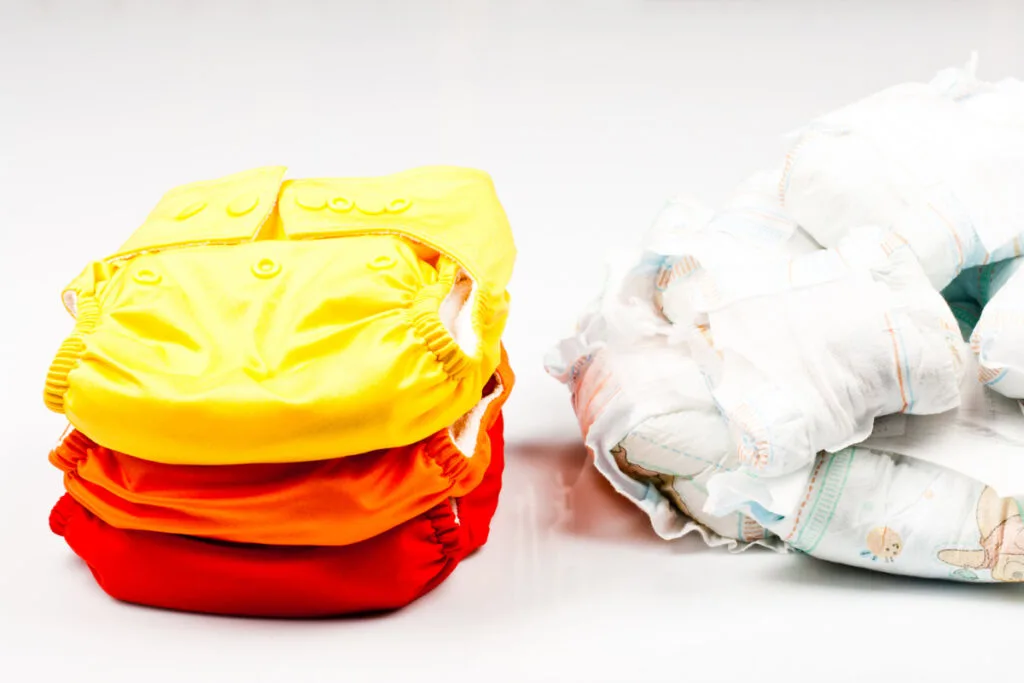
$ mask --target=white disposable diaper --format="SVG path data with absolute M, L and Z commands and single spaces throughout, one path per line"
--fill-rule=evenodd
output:
M 857 446 L 819 456 L 797 509 L 767 527 L 795 549 L 824 560 L 900 574 L 968 581 L 1024 581 L 1024 528 L 1019 501 L 999 497 L 992 488 L 949 470 L 904 456 Z
M 942 297 L 930 285 L 913 253 L 897 235 L 867 228 L 844 237 L 835 248 L 788 257 L 777 255 L 754 262 L 734 261 L 719 253 L 716 266 L 708 266 L 688 255 L 679 259 L 661 296 L 663 314 L 684 331 L 691 351 L 709 381 L 715 401 L 725 417 L 742 466 L 734 473 L 718 477 L 712 487 L 710 509 L 723 514 L 750 500 L 779 515 L 791 510 L 807 472 L 819 451 L 835 452 L 867 438 L 876 417 L 893 413 L 934 414 L 957 407 L 965 353 L 957 323 Z
M 778 193 L 784 209 L 823 246 L 835 246 L 851 229 L 870 224 L 892 229 L 904 237 L 920 259 L 934 287 L 941 289 L 966 268 L 1021 255 L 1021 233 L 1024 229 L 1024 113 L 1024 85 L 1014 79 L 992 84 L 976 79 L 973 62 L 965 69 L 946 69 L 928 84 L 914 83 L 893 87 L 821 117 L 802 130 L 789 153 Z
M 992 487 L 1000 497 L 1024 496 L 1024 415 L 1019 402 L 996 393 L 977 381 L 978 370 L 977 359 L 968 355 L 968 367 L 961 385 L 961 404 L 953 411 L 931 416 L 893 415 L 876 420 L 871 436 L 859 445 L 865 447 L 910 457 L 954 471 Z
M 610 266 L 604 292 L 580 318 L 575 334 L 550 352 L 545 360 L 548 372 L 570 387 L 573 404 L 586 444 L 594 454 L 596 467 L 621 492 L 649 514 L 656 533 L 669 540 L 697 530 L 709 544 L 741 549 L 755 543 L 780 549 L 783 545 L 746 514 L 735 510 L 718 515 L 705 510 L 708 482 L 717 474 L 740 467 L 723 418 L 712 398 L 705 379 L 678 330 L 662 313 L 658 305 L 673 261 L 696 242 L 714 249 L 729 249 L 750 259 L 767 250 L 786 255 L 818 248 L 777 207 L 774 192 L 779 174 L 761 173 L 742 184 L 724 210 L 717 213 L 690 199 L 674 199 L 665 206 L 645 239 L 642 252 L 620 252 Z
M 631 268 L 626 263 L 612 269 L 603 296 L 581 317 L 576 334 L 560 343 L 545 359 L 548 372 L 570 387 L 573 405 L 586 445 L 593 454 L 596 467 L 618 491 L 650 515 L 655 532 L 669 540 L 697 531 L 709 545 L 742 549 L 753 543 L 781 548 L 782 544 L 766 533 L 762 527 L 740 512 L 718 515 L 705 513 L 706 483 L 715 473 L 737 466 L 723 419 L 712 401 L 704 379 L 684 346 L 669 337 L 670 328 L 653 307 L 654 284 L 662 260 L 649 254 Z
M 943 464 L 928 439 L 967 446 L 972 433 L 985 433 L 981 448 L 1013 452 L 1024 444 L 1024 420 L 1015 401 L 996 396 L 976 381 L 978 362 L 965 351 L 960 329 L 973 329 L 988 295 L 995 299 L 1011 281 L 1016 268 L 1000 267 L 972 281 L 967 270 L 943 292 L 955 308 L 961 300 L 967 308 L 956 318 L 924 273 L 916 256 L 900 236 L 876 227 L 851 231 L 827 251 L 814 244 L 778 206 L 776 175 L 760 174 L 743 186 L 724 211 L 716 213 L 690 199 L 669 202 L 638 252 L 619 252 L 603 292 L 580 319 L 576 331 L 545 358 L 547 370 L 571 389 L 572 405 L 599 472 L 649 516 L 656 533 L 669 540 L 696 530 L 708 544 L 740 549 L 753 545 L 796 550 L 821 559 L 895 573 L 967 581 L 1024 581 L 1024 525 L 1018 500 L 1001 497 L 995 488 Z
M 1015 259 L 982 269 L 986 271 L 998 270 L 998 275 L 1005 277 L 1005 282 L 993 287 L 994 293 L 986 302 L 971 336 L 971 347 L 978 354 L 979 380 L 997 392 L 1012 398 L 1024 398 L 1024 269 L 1019 269 L 1022 259 Z

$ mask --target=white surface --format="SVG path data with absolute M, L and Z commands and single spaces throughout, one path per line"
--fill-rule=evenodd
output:
M 691 541 L 657 542 L 640 513 L 614 496 L 584 460 L 565 391 L 541 370 L 542 351 L 566 331 L 601 279 L 594 262 L 608 249 L 634 242 L 667 197 L 682 190 L 718 202 L 747 173 L 777 160 L 785 147 L 780 135 L 818 114 L 896 82 L 926 78 L 980 50 L 982 77 L 1024 76 L 1024 5 L 1012 0 L 800 1 L 439 2 L 199 2 L 4 2 L 0 11 L 0 460 L 0 681 L 35 681 L 62 674 L 80 681 L 531 680 L 589 681 L 674 680 L 1007 680 L 1019 671 L 1017 626 L 1024 602 L 1021 586 L 966 586 L 891 578 L 763 551 L 732 556 Z M 45 521 L 60 490 L 60 476 L 44 459 L 64 423 L 42 407 L 41 388 L 50 357 L 71 325 L 59 301 L 60 288 L 87 262 L 117 246 L 168 187 L 265 163 L 288 163 L 292 176 L 376 174 L 425 163 L 471 164 L 491 171 L 516 232 L 520 251 L 507 344 L 520 380 L 506 412 L 510 444 L 506 487 L 488 548 L 465 563 L 442 588 L 406 610 L 386 617 L 312 622 L 255 621 L 183 615 L 118 604 L 106 597 Z

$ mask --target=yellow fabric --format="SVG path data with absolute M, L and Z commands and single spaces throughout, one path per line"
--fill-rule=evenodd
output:
M 166 194 L 144 223 L 112 257 L 128 257 L 145 251 L 201 243 L 236 243 L 252 239 L 274 210 L 278 193 L 286 169 L 282 167 L 267 167 L 240 173 L 217 180 L 195 183 L 177 188 Z
M 515 255 L 509 226 L 486 173 L 449 167 L 423 168 L 378 178 L 281 182 L 284 168 L 273 167 L 179 188 L 166 195 L 143 225 L 112 257 L 89 265 L 65 292 L 65 303 L 77 317 L 76 328 L 59 351 L 48 376 L 45 398 L 49 408 L 65 413 L 73 425 L 101 445 L 150 461 L 185 464 L 232 464 L 321 460 L 410 444 L 454 423 L 472 408 L 497 366 L 508 304 L 507 285 Z M 450 295 L 467 308 L 457 323 L 442 302 Z

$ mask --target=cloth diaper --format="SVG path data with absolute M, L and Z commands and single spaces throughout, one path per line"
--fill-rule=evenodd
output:
M 372 453 L 320 461 L 215 466 L 171 465 L 143 460 L 99 446 L 79 431 L 72 431 L 50 455 L 51 462 L 65 473 L 64 486 L 73 498 L 101 520 L 117 528 L 173 533 L 240 542 L 282 545 L 349 545 L 378 535 L 448 500 L 466 495 L 480 484 L 491 458 L 491 430 L 512 387 L 513 375 L 504 358 L 479 405 L 457 424 L 415 444 Z
M 180 535 L 116 528 L 98 518 L 65 493 L 51 512 L 50 525 L 87 564 L 101 588 L 112 597 L 122 601 L 170 609 L 228 615 L 276 617 L 314 617 L 393 609 L 406 605 L 439 585 L 467 555 L 487 542 L 490 521 L 497 504 L 504 461 L 503 425 L 500 415 L 491 431 L 491 459 L 480 485 L 460 498 L 452 498 L 381 534 L 355 544 L 339 546 L 283 546 L 233 543 Z
M 181 465 L 224 465 L 325 460 L 412 444 L 454 424 L 473 410 L 500 361 L 499 341 L 507 318 L 507 287 L 515 254 L 508 223 L 487 174 L 462 168 L 429 167 L 381 177 L 281 181 L 285 169 L 271 166 L 169 191 L 130 240 L 108 258 L 90 264 L 66 289 L 63 300 L 77 323 L 51 366 L 46 385 L 45 402 L 98 444 L 143 460 Z

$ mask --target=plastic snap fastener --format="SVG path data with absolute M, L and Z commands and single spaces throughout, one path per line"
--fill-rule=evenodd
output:
M 400 213 L 408 209 L 412 203 L 410 200 L 403 198 L 397 198 L 392 200 L 387 207 L 387 211 L 390 213 Z
M 232 216 L 238 217 L 250 213 L 259 203 L 259 195 L 243 195 L 234 199 L 227 207 L 227 213 Z
M 327 202 L 328 207 L 333 211 L 338 212 L 348 212 L 353 208 L 354 202 L 348 198 L 342 197 L 334 197 Z
M 197 214 L 207 206 L 206 202 L 202 201 L 197 201 L 185 207 L 177 214 L 176 219 L 179 220 L 185 220 Z
M 372 260 L 368 265 L 371 269 L 378 270 L 388 269 L 395 265 L 395 259 L 389 256 L 381 255 Z
M 312 193 L 296 194 L 295 203 L 301 208 L 312 211 L 317 211 L 323 209 L 327 204 L 327 200 L 323 197 Z
M 362 213 L 368 215 L 378 215 L 386 212 L 388 209 L 386 204 L 382 204 L 372 207 L 368 207 L 364 204 L 356 206 L 357 210 Z
M 141 269 L 134 272 L 134 278 L 135 281 L 141 284 L 150 285 L 159 283 L 161 280 L 161 276 L 149 269 Z
M 252 267 L 253 274 L 260 278 L 270 278 L 276 276 L 281 270 L 281 265 L 277 262 L 270 258 L 264 258 L 256 262 Z

